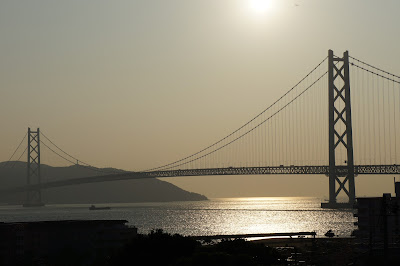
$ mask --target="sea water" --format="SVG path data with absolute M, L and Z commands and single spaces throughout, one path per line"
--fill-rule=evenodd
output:
M 206 235 L 259 234 L 267 233 L 316 232 L 317 236 L 323 236 L 329 229 L 340 237 L 348 237 L 356 228 L 353 223 L 357 221 L 353 216 L 354 210 L 342 210 L 324 209 L 320 208 L 321 199 L 309 197 L 263 197 L 261 198 L 217 198 L 206 201 L 164 202 L 96 204 L 96 206 L 110 206 L 110 210 L 89 210 L 90 204 L 57 204 L 34 208 L 25 208 L 21 206 L 9 205 L 0 206 L 0 222 L 52 221 L 57 220 L 98 220 L 110 219 L 127 221 L 127 225 L 137 227 L 139 233 L 147 233 L 155 229 L 161 229 L 166 233 L 197 236 Z

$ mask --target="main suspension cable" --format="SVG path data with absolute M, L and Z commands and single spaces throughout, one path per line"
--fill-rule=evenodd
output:
M 166 170 L 174 168 L 180 166 L 185 165 L 203 158 L 218 151 L 242 138 L 265 123 L 266 122 L 273 118 L 288 106 L 295 101 L 306 92 L 321 79 L 329 72 L 327 71 L 322 75 L 304 90 L 290 101 L 270 116 L 258 124 L 241 135 L 235 138 L 231 141 L 199 157 L 193 159 L 187 162 L 184 162 L 180 164 L 176 165 L 177 164 L 169 165 L 171 166 L 164 168 L 163 166 L 163 170 Z
M 161 166 L 145 170 L 143 171 L 152 171 L 165 168 L 165 167 L 172 166 L 176 167 L 177 166 L 181 165 L 181 164 L 174 166 L 176 164 L 186 160 L 195 156 L 215 146 L 233 135 L 248 125 L 263 114 L 270 109 L 275 105 L 283 98 L 287 95 L 292 91 L 310 75 L 322 64 L 325 62 L 328 57 L 326 57 L 303 78 L 295 85 L 284 94 L 268 107 L 256 116 L 240 127 L 236 130 L 231 133 L 218 141 L 195 153 L 189 156 L 185 157 L 181 159 Z M 188 161 L 192 163 L 193 160 Z M 203 156 L 199 157 L 202 158 Z
M 353 66 L 354 66 L 370 73 L 380 77 L 396 83 L 400 84 L 400 81 L 396 81 L 396 80 L 389 78 L 375 72 L 362 67 L 358 65 L 351 62 L 350 64 Z M 396 77 L 400 78 L 400 77 L 397 76 L 389 73 L 391 75 L 395 77 Z M 383 72 L 385 71 L 379 70 Z
M 106 173 L 118 173 L 114 171 L 108 171 L 102 170 L 99 168 L 93 166 L 80 160 L 66 152 L 49 139 L 46 135 L 41 132 L 41 135 L 48 141 L 58 149 L 65 154 L 71 158 L 75 160 L 76 161 L 72 161 L 61 155 L 52 149 L 42 141 L 41 142 L 41 143 L 54 153 L 65 160 L 75 165 L 96 171 Z M 83 164 L 78 164 L 81 163 Z
M 370 67 L 382 72 L 386 74 L 400 79 L 400 76 L 398 76 L 394 74 L 390 73 L 386 71 L 371 65 L 367 63 L 353 57 L 349 56 L 351 58 L 354 60 L 355 60 Z
M 10 162 L 17 151 L 20 147 L 27 136 L 27 133 L 26 133 L 21 141 L 11 156 L 8 161 L 5 162 L 2 167 L 4 167 Z M 19 160 L 22 156 L 22 155 L 17 159 L 18 162 Z M 24 153 L 26 150 L 25 148 L 25 150 Z

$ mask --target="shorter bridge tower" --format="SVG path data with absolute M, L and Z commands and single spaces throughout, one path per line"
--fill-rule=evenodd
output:
M 328 56 L 328 86 L 329 126 L 329 203 L 321 203 L 322 207 L 330 208 L 353 207 L 355 200 L 354 160 L 353 155 L 352 122 L 351 115 L 350 85 L 349 66 L 349 58 L 348 51 L 345 51 L 342 58 L 334 56 L 333 51 L 329 49 Z M 348 197 L 348 203 L 337 203 L 337 196 L 343 190 Z M 339 153 L 345 156 L 346 160 L 339 162 L 337 160 Z M 338 188 L 336 190 L 336 184 L 338 184 Z
M 41 182 L 40 169 L 40 132 L 38 127 L 36 131 L 32 131 L 28 127 L 28 147 L 27 152 L 28 150 L 27 159 L 27 184 L 28 190 L 27 188 L 26 200 L 23 206 L 26 207 L 32 207 L 45 206 L 41 199 L 41 191 L 40 186 Z M 31 188 L 32 185 L 37 185 L 37 187 Z

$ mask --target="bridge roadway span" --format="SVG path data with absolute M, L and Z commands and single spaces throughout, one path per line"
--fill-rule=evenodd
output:
M 57 187 L 89 183 L 113 181 L 134 179 L 153 178 L 188 176 L 205 176 L 228 175 L 252 175 L 289 174 L 303 174 L 312 175 L 316 174 L 329 176 L 328 175 L 329 166 L 285 166 L 266 167 L 239 167 L 217 168 L 195 169 L 173 170 L 142 172 L 131 172 L 79 178 L 74 178 L 65 180 L 53 181 L 44 183 L 5 189 L 1 189 L 0 193 L 13 193 L 25 191 L 29 189 L 45 189 Z M 364 174 L 400 174 L 400 165 L 358 165 L 354 167 L 354 171 L 355 175 Z M 337 176 L 345 176 L 347 173 L 347 168 L 344 166 L 336 166 Z

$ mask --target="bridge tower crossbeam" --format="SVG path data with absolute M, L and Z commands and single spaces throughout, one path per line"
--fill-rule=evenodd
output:
M 329 131 L 329 203 L 322 203 L 322 207 L 334 208 L 344 206 L 342 205 L 352 206 L 355 202 L 354 160 L 353 155 L 352 123 L 351 114 L 350 87 L 349 64 L 349 58 L 348 51 L 344 52 L 343 58 L 335 57 L 332 50 L 328 51 L 328 91 Z M 340 204 L 337 201 L 337 197 L 342 190 L 348 197 L 348 203 Z M 338 153 L 345 153 L 346 161 L 338 163 Z M 337 168 L 347 168 L 346 174 L 342 176 L 338 174 Z M 338 188 L 336 190 L 336 184 L 338 184 Z
M 26 200 L 23 206 L 26 207 L 35 207 L 44 205 L 41 198 L 41 191 L 40 186 L 41 182 L 40 165 L 40 134 L 39 127 L 36 131 L 32 131 L 28 127 L 28 139 L 27 170 L 27 184 L 28 188 L 26 192 Z M 29 187 L 32 185 L 40 185 L 36 188 Z

